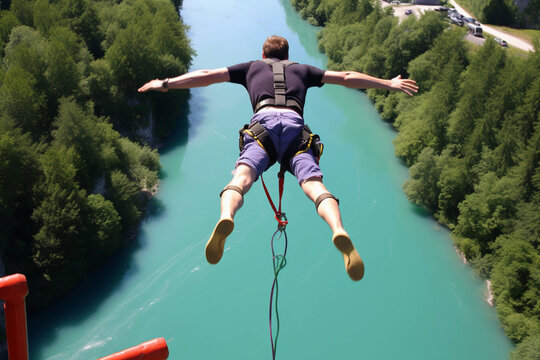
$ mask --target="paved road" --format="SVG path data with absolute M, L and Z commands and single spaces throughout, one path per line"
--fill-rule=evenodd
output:
M 529 43 L 512 35 L 500 31 L 488 25 L 481 24 L 483 31 L 484 32 L 505 40 L 509 46 L 515 47 L 527 51 L 534 51 L 534 47 Z M 431 11 L 440 6 L 438 6 L 403 4 L 395 6 L 396 5 L 391 5 L 381 0 L 382 7 L 390 6 L 394 6 L 394 14 L 401 19 L 406 18 L 405 11 L 411 9 L 416 16 L 419 17 L 426 11 Z M 470 14 L 461 7 L 453 0 L 449 0 L 451 4 L 455 7 L 457 11 L 466 17 L 472 17 L 472 15 Z M 467 38 L 470 42 L 481 43 L 486 39 L 474 37 L 468 33 Z
M 484 33 L 488 33 L 496 37 L 500 38 L 504 40 L 511 46 L 527 51 L 534 51 L 534 47 L 529 43 L 525 41 L 507 33 L 498 30 L 490 26 L 483 24 L 481 24 Z M 451 4 L 455 7 L 458 12 L 467 17 L 473 17 L 453 0 L 449 0 Z

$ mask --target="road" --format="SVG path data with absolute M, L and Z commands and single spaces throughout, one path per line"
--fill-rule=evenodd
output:
M 488 25 L 482 24 L 481 25 L 483 32 L 505 40 L 508 44 L 510 46 L 521 49 L 525 51 L 534 51 L 534 47 L 529 43 L 523 40 L 504 32 L 502 32 Z M 426 11 L 432 11 L 440 6 L 403 4 L 399 5 L 391 5 L 381 0 L 382 7 L 390 6 L 394 6 L 394 15 L 401 19 L 406 18 L 405 11 L 411 9 L 416 16 L 419 17 Z M 449 0 L 450 2 L 460 14 L 466 17 L 474 17 L 466 11 L 453 0 Z M 482 43 L 486 39 L 474 37 L 468 33 L 467 38 L 470 42 L 478 43 Z
M 500 38 L 504 40 L 511 46 L 527 51 L 533 52 L 534 48 L 532 45 L 525 41 L 507 33 L 498 30 L 488 25 L 481 24 L 483 32 L 488 33 L 496 37 Z M 460 13 L 466 17 L 474 17 L 461 7 L 453 0 L 448 0 L 456 9 Z

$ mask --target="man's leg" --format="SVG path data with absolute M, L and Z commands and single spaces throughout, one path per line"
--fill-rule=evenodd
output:
M 349 236 L 343 227 L 338 202 L 325 187 L 320 178 L 312 178 L 303 182 L 301 186 L 306 195 L 317 205 L 316 209 L 321 218 L 327 222 L 333 233 L 333 241 L 336 247 L 341 251 L 344 258 L 346 270 L 351 278 L 356 281 L 362 279 L 364 272 L 364 265 Z
M 250 167 L 244 164 L 239 164 L 235 171 L 233 178 L 225 188 L 221 195 L 221 212 L 220 219 L 234 219 L 236 212 L 240 209 L 243 204 L 243 197 L 250 189 L 256 178 L 255 171 Z
M 239 164 L 235 171 L 233 178 L 221 193 L 221 213 L 220 218 L 207 244 L 205 249 L 207 260 L 210 264 L 217 264 L 220 260 L 223 254 L 225 242 L 226 239 L 234 229 L 234 216 L 243 204 L 243 197 L 249 190 L 256 179 L 256 173 L 252 168 L 244 164 Z

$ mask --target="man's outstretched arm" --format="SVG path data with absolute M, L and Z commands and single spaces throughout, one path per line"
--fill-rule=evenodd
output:
M 418 88 L 415 81 L 411 79 L 402 79 L 400 75 L 392 79 L 387 80 L 374 77 L 359 72 L 349 71 L 340 72 L 338 71 L 326 71 L 322 80 L 323 83 L 341 85 L 349 88 L 362 89 L 368 89 L 372 88 L 379 89 L 385 89 L 393 91 L 401 91 L 409 95 L 412 95 L 418 91 Z
M 197 87 L 202 87 L 218 83 L 230 81 L 229 70 L 225 67 L 211 70 L 198 70 L 181 75 L 180 76 L 163 80 L 155 79 L 148 82 L 138 89 L 139 92 L 146 92 L 151 90 L 165 92 L 171 89 L 185 89 Z

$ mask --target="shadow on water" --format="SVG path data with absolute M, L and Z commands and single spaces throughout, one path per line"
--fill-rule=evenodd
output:
M 427 218 L 428 217 L 432 217 L 433 214 L 432 213 L 429 209 L 423 206 L 417 205 L 410 203 L 410 208 L 412 213 L 421 217 Z
M 133 254 L 139 250 L 145 243 L 141 240 L 145 237 L 140 235 L 111 256 L 100 265 L 67 296 L 58 300 L 52 305 L 46 308 L 30 313 L 28 317 L 28 328 L 30 351 L 31 358 L 38 359 L 44 358 L 40 350 L 50 343 L 56 341 L 56 333 L 55 329 L 68 327 L 79 324 L 90 318 L 108 297 L 117 290 L 118 286 L 129 272 L 130 276 L 137 273 L 137 268 L 133 262 Z
M 154 197 L 148 203 L 146 219 L 148 219 L 153 217 L 157 217 L 161 215 L 165 212 L 166 208 L 165 204 L 164 203 L 161 199 Z
M 166 138 L 161 149 L 158 151 L 161 155 L 165 154 L 179 147 L 184 146 L 188 140 L 188 136 L 189 120 L 191 109 L 190 107 L 191 101 L 184 101 L 181 107 L 178 111 L 178 115 L 176 118 L 174 126 L 169 130 Z M 162 174 L 160 171 L 160 179 Z
M 164 143 L 162 148 L 159 151 L 160 155 L 166 155 L 187 144 L 189 136 L 194 136 L 200 126 L 201 113 L 205 110 L 204 100 L 197 97 L 193 97 L 190 95 L 189 101 L 185 104 L 177 121 L 177 125 L 171 130 L 169 135 Z M 163 175 L 167 177 L 167 173 L 162 170 L 159 175 L 161 179 Z

